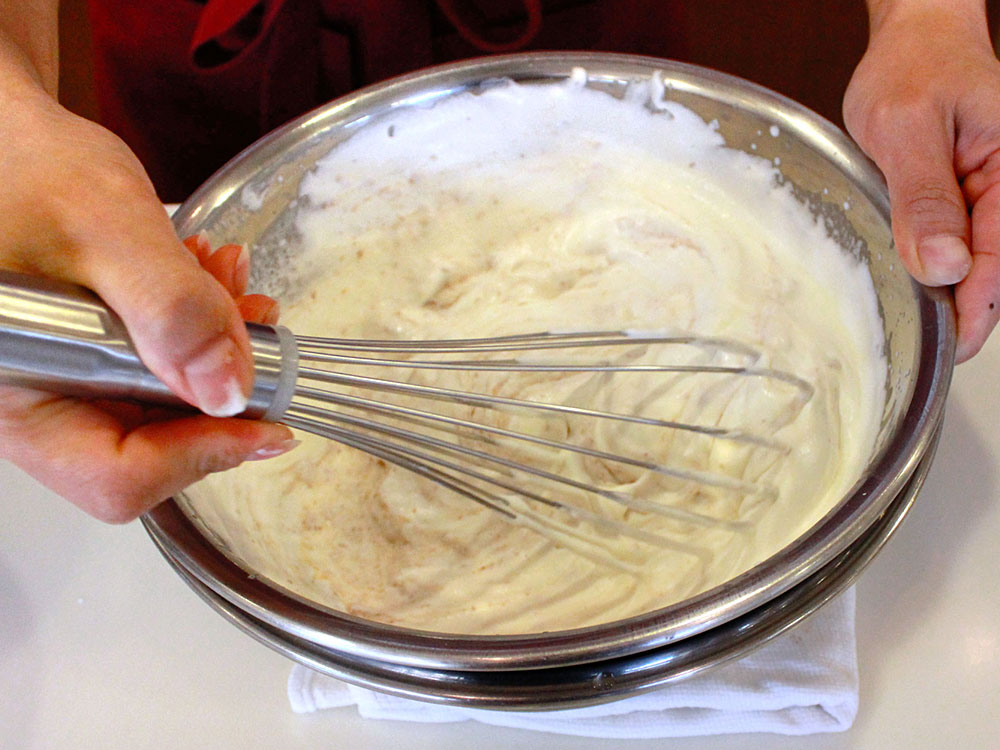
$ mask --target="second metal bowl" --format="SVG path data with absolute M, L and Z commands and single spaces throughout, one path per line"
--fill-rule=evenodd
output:
M 866 472 L 850 493 L 810 530 L 766 560 L 724 584 L 676 604 L 624 620 L 581 629 L 520 636 L 468 636 L 397 628 L 319 607 L 243 569 L 207 540 L 185 514 L 183 497 L 158 507 L 144 518 L 147 529 L 173 566 L 212 606 L 259 639 L 295 659 L 348 680 L 424 699 L 513 708 L 542 707 L 606 700 L 653 686 L 747 651 L 812 612 L 850 581 L 884 543 L 918 490 L 931 459 L 953 365 L 954 321 L 949 295 L 914 284 L 894 255 L 885 187 L 877 170 L 841 131 L 794 102 L 741 79 L 679 63 L 622 55 L 553 53 L 516 55 L 465 62 L 424 71 L 371 87 L 300 118 L 255 144 L 214 176 L 175 213 L 174 223 L 181 236 L 205 230 L 214 242 L 252 243 L 258 256 L 278 264 L 293 232 L 299 182 L 318 160 L 357 129 L 374 125 L 390 113 L 485 86 L 500 78 L 541 85 L 565 80 L 578 68 L 586 69 L 588 85 L 620 97 L 630 83 L 660 75 L 669 96 L 717 125 L 728 146 L 781 163 L 781 178 L 838 241 L 867 264 L 878 296 L 889 364 L 887 399 L 876 450 Z

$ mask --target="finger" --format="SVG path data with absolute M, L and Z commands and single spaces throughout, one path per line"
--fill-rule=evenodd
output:
M 211 273 L 235 298 L 245 293 L 249 278 L 249 255 L 243 246 L 235 244 L 224 244 L 214 251 L 206 233 L 202 232 L 184 239 L 182 243 L 195 257 L 201 266 Z
M 940 116 L 935 117 L 932 110 L 901 120 L 897 127 L 882 129 L 877 136 L 879 140 L 870 150 L 886 177 L 892 210 L 893 233 L 900 256 L 910 273 L 922 283 L 932 286 L 955 284 L 965 277 L 972 265 L 968 211 L 955 174 L 952 135 Z
M 204 252 L 200 239 L 193 251 L 183 249 L 155 196 L 138 194 L 127 210 L 114 211 L 105 206 L 101 220 L 82 223 L 70 232 L 72 275 L 100 295 L 122 318 L 145 365 L 174 392 L 209 415 L 230 416 L 244 411 L 253 380 L 249 342 L 243 322 L 226 288 L 200 267 L 193 254 Z
M 996 185 L 1000 183 L 1000 148 L 992 148 L 985 157 L 976 159 L 972 164 L 962 183 L 962 189 L 966 200 L 967 206 L 972 207 L 990 190 Z M 1000 131 L 992 141 L 995 142 L 1000 141 Z M 995 120 L 1000 116 L 1000 110 L 990 119 Z
M 244 321 L 273 325 L 277 322 L 279 309 L 277 301 L 264 295 L 244 295 L 249 279 L 249 256 L 244 246 L 233 244 L 225 244 L 213 252 L 206 236 L 202 233 L 185 239 L 183 243 L 199 259 L 199 263 L 219 281 L 236 300 L 237 306 Z
M 201 265 L 212 253 L 212 247 L 205 231 L 185 238 L 182 243 L 196 258 Z
M 284 453 L 296 445 L 290 430 L 282 425 L 238 419 L 214 419 L 202 415 L 145 424 L 130 430 L 110 414 L 86 402 L 22 391 L 27 407 L 17 420 L 16 440 L 5 440 L 4 453 L 48 486 L 100 520 L 118 523 L 128 521 L 208 474 L 232 468 L 245 461 L 268 458 Z
M 219 247 L 201 262 L 202 267 L 207 271 L 235 298 L 245 294 L 249 278 L 250 265 L 249 260 L 249 255 L 244 246 L 233 244 L 227 244 Z
M 241 297 L 236 300 L 237 308 L 245 321 L 263 324 L 272 326 L 277 324 L 280 310 L 279 302 L 264 295 L 253 294 Z
M 978 352 L 1000 319 L 1000 181 L 990 189 L 982 192 L 972 211 L 972 244 L 974 251 L 972 268 L 966 278 L 956 287 L 955 295 L 958 318 L 958 339 L 956 357 L 958 362 L 966 361 Z

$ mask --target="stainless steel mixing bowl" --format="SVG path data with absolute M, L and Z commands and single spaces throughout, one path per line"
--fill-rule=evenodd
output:
M 586 69 L 588 85 L 621 97 L 628 83 L 660 75 L 670 97 L 717 125 L 729 146 L 774 161 L 794 193 L 841 244 L 867 264 L 877 292 L 889 364 L 886 406 L 876 449 L 866 472 L 849 494 L 806 533 L 758 565 L 722 585 L 681 602 L 625 620 L 580 629 L 519 636 L 471 636 L 410 630 L 368 621 L 319 607 L 244 570 L 211 542 L 186 511 L 183 496 L 160 506 L 143 518 L 147 529 L 168 560 L 204 599 L 245 631 L 294 659 L 350 681 L 425 700 L 502 708 L 555 708 L 599 702 L 660 685 L 744 653 L 798 622 L 848 585 L 885 542 L 917 494 L 932 457 L 953 364 L 954 320 L 949 295 L 913 284 L 892 249 L 887 195 L 878 171 L 840 130 L 792 101 L 743 80 L 692 66 L 648 58 L 603 54 L 534 53 L 476 60 L 422 71 L 369 88 L 321 108 L 281 128 L 245 151 L 210 179 L 174 214 L 175 227 L 182 236 L 205 230 L 214 242 L 250 243 L 265 275 L 254 277 L 272 293 L 282 294 L 281 262 L 297 238 L 294 227 L 299 182 L 316 161 L 359 128 L 373 126 L 399 108 L 426 107 L 441 98 L 487 86 L 501 78 L 542 85 L 568 78 L 576 67 Z

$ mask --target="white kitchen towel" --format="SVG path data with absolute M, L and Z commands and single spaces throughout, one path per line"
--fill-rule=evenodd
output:
M 609 738 L 656 738 L 754 732 L 767 732 L 790 735 L 843 731 L 851 727 L 858 709 L 858 679 L 854 629 L 855 595 L 853 587 L 804 622 L 741 659 L 647 693 L 596 706 L 543 712 L 511 712 L 438 705 L 391 696 L 342 682 L 299 665 L 293 667 L 287 687 L 292 710 L 302 713 L 354 705 L 365 718 L 439 723 L 472 720 L 493 725 L 578 736 Z

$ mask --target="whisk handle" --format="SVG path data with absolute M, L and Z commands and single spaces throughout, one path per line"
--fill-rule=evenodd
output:
M 90 291 L 75 285 L 0 269 L 0 383 L 33 388 L 77 397 L 129 400 L 174 406 L 188 406 L 150 372 L 141 361 L 121 319 Z M 286 328 L 247 324 L 255 362 L 255 384 L 244 417 L 277 421 L 291 401 L 298 364 L 297 346 L 291 333 Z

